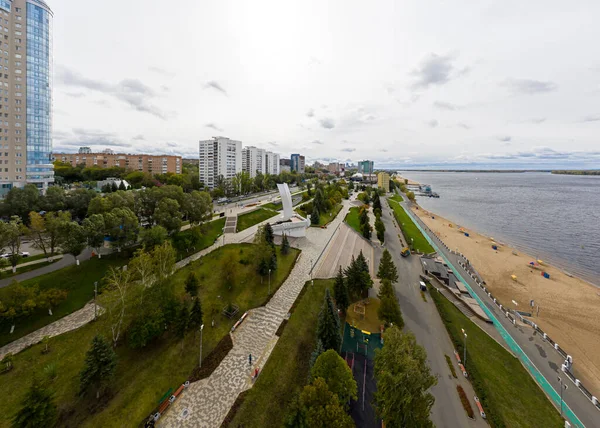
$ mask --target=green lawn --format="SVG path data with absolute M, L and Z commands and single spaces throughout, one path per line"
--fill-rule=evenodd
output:
M 128 259 L 126 253 L 116 253 L 101 259 L 94 258 L 84 262 L 79 266 L 71 266 L 22 282 L 23 286 L 31 286 L 38 285 L 39 289 L 59 288 L 68 291 L 67 299 L 53 309 L 53 316 L 49 315 L 47 310 L 43 309 L 37 311 L 28 317 L 21 320 L 16 320 L 14 333 L 10 334 L 11 326 L 7 322 L 0 324 L 0 346 L 4 345 L 47 325 L 81 308 L 89 301 L 93 299 L 94 293 L 94 282 L 98 280 L 101 289 L 101 281 L 110 266 L 120 266 L 126 263 Z M 0 289 L 0 300 L 10 292 L 10 286 Z
M 389 199 L 399 202 L 403 202 L 404 198 L 401 195 L 397 194 L 392 197 Z
M 114 395 L 105 407 L 95 412 L 90 409 L 93 399 L 79 400 L 75 397 L 79 381 L 78 375 L 83 365 L 85 354 L 94 335 L 99 332 L 110 338 L 110 329 L 105 316 L 97 321 L 72 332 L 51 339 L 52 353 L 41 355 L 42 344 L 36 345 L 16 355 L 14 361 L 15 369 L 2 376 L 3 389 L 13 391 L 0 402 L 0 427 L 8 427 L 29 382 L 34 373 L 41 373 L 48 364 L 55 363 L 58 375 L 51 385 L 60 408 L 67 419 L 60 421 L 59 426 L 111 427 L 138 426 L 158 404 L 159 400 L 170 387 L 176 388 L 187 379 L 198 363 L 199 336 L 194 332 L 187 332 L 182 353 L 181 343 L 168 332 L 160 339 L 143 350 L 132 351 L 123 341 L 117 349 L 118 359 L 117 371 L 112 388 Z M 205 328 L 203 334 L 203 357 L 207 356 L 224 336 L 228 334 L 232 326 L 246 310 L 264 304 L 268 296 L 268 280 L 261 280 L 254 267 L 238 262 L 252 259 L 253 244 L 240 244 L 222 247 L 175 273 L 170 280 L 176 294 L 183 295 L 185 278 L 193 269 L 200 280 L 201 287 L 199 292 L 204 311 Z M 278 256 L 278 268 L 271 276 L 271 292 L 276 291 L 289 274 L 299 254 L 298 250 L 293 249 L 288 256 Z M 238 267 L 236 284 L 230 291 L 220 280 L 222 260 L 229 255 L 233 255 Z M 240 306 L 239 316 L 231 320 L 221 315 L 220 311 L 229 301 Z M 214 316 L 215 326 L 210 326 Z
M 54 262 L 41 261 L 43 262 L 33 263 L 35 264 L 19 267 L 18 266 L 15 273 L 12 272 L 12 269 L 7 270 L 0 273 L 0 279 L 4 279 L 8 278 L 27 272 L 38 269 L 42 267 L 47 266 Z
M 328 212 L 320 213 L 319 218 L 319 225 L 311 225 L 311 227 L 321 227 L 326 225 L 332 222 L 337 216 L 343 207 L 343 204 L 338 204 Z M 310 220 L 311 213 L 307 213 L 303 211 L 302 206 L 295 210 L 300 215 Z
M 282 203 L 280 202 L 278 203 L 270 203 L 260 206 L 263 208 L 269 209 L 274 211 L 278 211 L 282 210 Z
M 294 310 L 276 346 L 253 388 L 248 391 L 229 427 L 282 427 L 289 406 L 296 393 L 304 387 L 308 380 L 310 356 L 315 346 L 316 330 L 318 316 L 323 300 L 326 288 L 333 289 L 333 280 L 314 280 L 314 286 L 305 285 L 305 290 L 298 299 Z
M 178 252 L 178 260 L 200 251 L 214 244 L 218 237 L 222 235 L 226 219 L 224 217 L 216 220 L 210 221 L 195 227 L 177 233 L 173 239 L 174 240 L 174 246 Z M 180 240 L 185 241 L 186 235 L 193 235 L 198 229 L 200 232 L 200 237 L 196 245 L 186 250 L 179 248 L 175 241 Z
M 237 223 L 237 233 L 242 231 L 266 220 L 279 214 L 275 211 L 263 208 L 256 209 L 257 210 L 238 216 Z
M 467 357 L 467 371 L 484 408 L 491 426 L 522 427 L 561 427 L 563 424 L 558 412 L 519 361 L 458 310 L 452 303 L 430 286 L 429 290 L 458 353 L 463 356 L 463 335 L 461 329 L 465 329 L 468 336 Z
M 399 204 L 399 203 L 393 200 L 393 198 L 388 198 L 390 206 L 393 210 L 396 221 L 401 229 L 408 244 L 410 245 L 412 238 L 413 249 L 424 254 L 428 254 L 435 251 L 414 223 L 410 217 Z
M 358 207 L 351 207 L 345 219 L 346 223 L 358 233 L 362 235 L 362 233 L 360 229 L 360 223 L 359 216 L 360 208 Z

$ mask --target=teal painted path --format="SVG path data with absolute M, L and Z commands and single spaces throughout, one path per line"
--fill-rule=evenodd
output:
M 475 298 L 484 311 L 493 322 L 493 324 L 510 348 L 515 352 L 523 364 L 532 375 L 538 384 L 558 407 L 560 407 L 560 396 L 535 366 L 531 361 L 527 355 L 521 348 L 480 298 L 473 290 L 467 281 L 461 275 L 450 261 L 446 257 L 429 235 L 416 220 L 413 213 L 404 206 L 400 204 L 405 211 L 411 218 L 413 222 L 437 252 L 444 260 L 463 284 L 467 287 L 473 298 Z M 585 428 L 584 424 L 582 423 L 568 405 L 563 400 L 563 409 L 564 415 L 569 421 L 573 427 Z

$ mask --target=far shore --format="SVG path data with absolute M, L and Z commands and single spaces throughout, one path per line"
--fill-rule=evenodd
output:
M 463 228 L 455 223 L 419 207 L 411 210 L 438 236 L 451 248 L 464 254 L 483 278 L 491 292 L 506 306 L 513 307 L 511 301 L 517 301 L 519 310 L 533 313 L 533 321 L 574 358 L 574 370 L 594 392 L 600 393 L 600 288 L 580 278 L 568 275 L 562 270 L 544 262 L 539 266 L 531 266 L 530 262 L 536 262 L 535 258 L 491 239 L 469 228 Z M 549 280 L 543 277 L 541 272 L 547 272 L 550 276 Z M 532 310 L 529 305 L 533 299 L 536 307 Z M 498 245 L 498 251 L 491 248 L 494 244 Z M 539 305 L 539 318 L 535 316 Z M 516 281 L 511 277 L 516 275 Z

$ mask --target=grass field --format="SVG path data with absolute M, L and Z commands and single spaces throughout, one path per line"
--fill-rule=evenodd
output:
M 168 333 L 143 350 L 132 350 L 124 343 L 117 347 L 118 365 L 112 388 L 114 395 L 104 408 L 92 409 L 93 399 L 80 400 L 76 396 L 79 380 L 78 376 L 90 343 L 95 334 L 101 333 L 110 338 L 110 330 L 106 317 L 101 317 L 98 321 L 52 339 L 50 344 L 52 352 L 41 355 L 42 345 L 36 345 L 16 355 L 14 359 L 14 370 L 1 376 L 3 388 L 12 391 L 0 403 L 0 427 L 8 427 L 34 373 L 41 374 L 47 365 L 55 364 L 58 375 L 51 385 L 60 408 L 69 417 L 60 422 L 59 426 L 109 427 L 138 426 L 158 404 L 158 401 L 170 387 L 176 388 L 187 379 L 198 363 L 199 335 L 191 331 L 186 334 L 182 353 L 181 342 Z M 184 281 L 191 270 L 195 271 L 200 281 L 201 286 L 199 294 L 203 304 L 205 328 L 203 334 L 203 356 L 206 357 L 229 331 L 238 318 L 231 320 L 220 315 L 220 311 L 229 301 L 240 306 L 240 315 L 250 308 L 262 305 L 268 297 L 268 281 L 259 278 L 254 266 L 238 263 L 251 257 L 252 244 L 241 244 L 222 247 L 175 273 L 170 280 L 176 294 L 184 293 Z M 278 268 L 271 278 L 271 292 L 277 290 L 291 270 L 300 251 L 293 250 L 286 256 L 279 255 Z M 236 284 L 230 291 L 220 280 L 222 260 L 232 254 L 239 266 Z M 214 316 L 215 326 L 210 325 Z
M 401 195 L 397 194 L 390 198 L 390 199 L 395 201 L 398 202 L 403 202 L 404 198 Z
M 253 388 L 249 390 L 229 427 L 282 427 L 289 406 L 296 393 L 301 390 L 308 381 L 310 356 L 315 346 L 318 315 L 322 304 L 326 288 L 333 289 L 333 280 L 314 280 L 314 287 L 307 284 L 305 292 L 300 296 L 296 306 L 278 342 L 262 372 Z
M 393 210 L 395 218 L 404 235 L 406 241 L 410 244 L 412 240 L 413 249 L 419 252 L 427 254 L 431 253 L 435 251 L 425 238 L 409 216 L 399 204 L 391 198 L 389 198 L 390 206 Z
M 492 426 L 521 427 L 558 427 L 564 426 L 558 412 L 518 360 L 465 316 L 450 302 L 433 288 L 429 287 L 430 293 L 453 342 L 459 354 L 463 356 L 463 335 L 461 329 L 465 329 L 469 339 L 467 350 L 467 371 L 487 415 L 488 420 Z
M 337 205 L 333 207 L 329 212 L 320 213 L 319 220 L 319 225 L 311 225 L 311 227 L 319 227 L 324 226 L 332 222 L 337 216 L 343 207 L 342 203 Z M 302 216 L 310 220 L 311 213 L 306 213 L 302 208 L 302 206 L 298 208 L 297 207 L 296 212 Z
M 194 228 L 179 232 L 177 235 L 182 236 L 193 233 L 193 230 L 200 228 L 202 234 L 200 239 L 196 246 L 188 251 L 178 251 L 178 260 L 200 251 L 214 244 L 215 240 L 222 235 L 226 220 L 224 217 L 216 220 L 207 222 L 199 226 L 194 227 Z
M 12 277 L 17 275 L 44 267 L 49 265 L 54 262 L 41 261 L 43 262 L 33 263 L 35 264 L 19 267 L 17 267 L 16 271 L 13 275 L 12 269 L 7 270 L 0 273 L 0 279 L 4 279 Z
M 380 333 L 380 327 L 383 323 L 378 318 L 377 312 L 380 305 L 379 299 L 375 298 L 368 298 L 368 303 L 365 307 L 365 314 L 362 316 L 354 310 L 355 306 L 358 302 L 353 303 L 348 309 L 346 315 L 346 320 L 350 325 L 369 332 L 376 333 Z
M 351 207 L 345 219 L 346 223 L 358 233 L 362 236 L 362 232 L 360 230 L 360 225 L 359 214 L 360 208 L 358 207 Z
M 10 335 L 10 325 L 6 323 L 1 323 L 0 338 L 0 346 L 4 345 L 47 325 L 83 307 L 94 295 L 94 282 L 98 280 L 100 290 L 102 285 L 101 281 L 110 266 L 120 266 L 126 263 L 128 259 L 124 253 L 116 253 L 101 259 L 94 258 L 84 262 L 79 266 L 71 266 L 22 282 L 23 286 L 38 286 L 40 290 L 55 288 L 66 290 L 68 294 L 67 299 L 53 309 L 53 316 L 49 315 L 47 310 L 39 310 L 28 317 L 15 322 L 15 331 Z M 0 300 L 10 292 L 10 286 L 0 289 Z
M 256 209 L 257 210 L 238 216 L 237 223 L 237 233 L 242 231 L 266 220 L 279 214 L 275 211 L 263 208 Z
M 274 211 L 278 211 L 282 210 L 282 203 L 280 202 L 278 203 L 270 203 L 260 206 L 263 208 L 269 209 Z

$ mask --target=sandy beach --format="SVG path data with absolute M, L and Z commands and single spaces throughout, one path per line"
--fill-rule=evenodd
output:
M 538 319 L 534 308 L 532 320 L 569 354 L 573 357 L 575 373 L 595 395 L 600 394 L 600 289 L 580 279 L 569 276 L 557 268 L 545 264 L 536 269 L 528 265 L 536 258 L 500 244 L 497 251 L 492 248 L 492 239 L 465 227 L 469 237 L 458 230 L 461 226 L 420 208 L 412 209 L 451 249 L 463 253 L 483 278 L 491 292 L 506 306 L 513 308 L 512 300 L 516 301 L 522 311 L 531 311 L 529 306 L 530 300 L 535 300 L 535 305 L 540 307 Z M 550 274 L 550 279 L 542 277 L 542 270 Z M 512 280 L 512 275 L 517 276 L 516 281 Z

